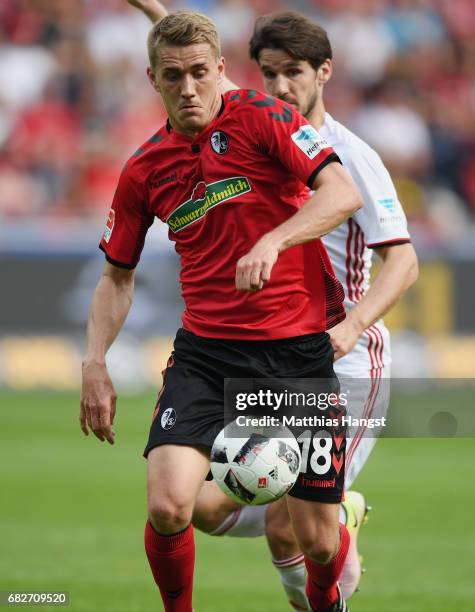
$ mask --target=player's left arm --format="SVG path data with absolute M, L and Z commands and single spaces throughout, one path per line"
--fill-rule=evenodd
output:
M 418 262 L 416 253 L 411 243 L 383 246 L 373 249 L 382 260 L 382 264 L 366 295 L 347 313 L 346 319 L 331 329 L 329 333 L 334 351 L 334 360 L 339 359 L 351 351 L 364 331 L 388 312 L 408 289 L 415 283 L 418 277 Z
M 266 282 L 270 280 L 272 269 L 280 253 L 291 247 L 311 241 L 321 237 L 337 227 L 358 210 L 362 205 L 361 197 L 351 178 L 338 161 L 332 161 L 320 170 L 311 184 L 316 193 L 305 203 L 301 209 L 286 221 L 262 237 L 248 253 L 238 261 L 236 272 L 236 286 L 239 290 L 248 291 L 260 290 Z
M 352 350 L 362 333 L 391 309 L 418 277 L 418 267 L 417 256 L 411 243 L 405 215 L 392 180 L 379 155 L 368 147 L 350 148 L 346 165 L 363 197 L 364 205 L 354 216 L 354 220 L 361 228 L 366 244 L 375 251 L 382 260 L 382 264 L 371 286 L 367 292 L 349 312 L 346 319 L 329 331 L 335 354 L 335 359 L 339 359 Z

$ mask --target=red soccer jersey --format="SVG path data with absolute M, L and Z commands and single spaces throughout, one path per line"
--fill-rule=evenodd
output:
M 344 318 L 343 291 L 335 276 L 328 256 L 320 240 L 290 248 L 280 254 L 268 282 L 262 290 L 250 293 L 235 289 L 236 263 L 262 236 L 295 214 L 308 197 L 308 186 L 312 185 L 317 174 L 328 162 L 339 161 L 333 150 L 306 121 L 289 105 L 253 90 L 239 90 L 225 93 L 219 115 L 194 139 L 177 132 L 168 124 L 161 129 L 130 158 L 121 175 L 100 247 L 105 251 L 108 261 L 118 266 L 133 268 L 138 264 L 147 231 L 156 216 L 169 226 L 169 236 L 181 258 L 180 278 L 185 305 L 183 328 L 203 337 L 258 340 L 283 338 L 324 331 Z

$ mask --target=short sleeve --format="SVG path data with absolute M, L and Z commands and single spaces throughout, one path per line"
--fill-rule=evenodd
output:
M 339 158 L 333 149 L 323 137 L 294 108 L 273 97 L 260 94 L 260 98 L 250 103 L 259 109 L 254 115 L 256 131 L 261 137 L 263 145 L 268 147 L 270 155 L 276 158 L 295 176 L 311 189 L 318 173 L 330 162 L 340 162 Z
M 345 167 L 349 172 L 363 197 L 363 206 L 353 216 L 364 232 L 367 246 L 371 248 L 394 244 L 400 244 L 410 242 L 410 237 L 407 226 L 406 216 L 397 195 L 395 187 L 387 170 L 378 154 L 369 148 L 361 150 L 355 148 L 351 150 L 345 163 Z
M 155 217 L 148 212 L 144 193 L 141 184 L 133 175 L 129 162 L 122 171 L 108 216 L 105 230 L 99 248 L 104 251 L 107 260 L 114 265 L 129 269 L 135 268 L 140 258 L 147 232 Z

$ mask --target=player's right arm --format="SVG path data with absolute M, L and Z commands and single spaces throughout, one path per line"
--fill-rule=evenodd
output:
M 263 288 L 264 284 L 270 280 L 272 269 L 280 253 L 294 246 L 306 243 L 321 237 L 334 229 L 358 210 L 362 204 L 360 195 L 349 176 L 339 163 L 331 162 L 321 170 L 311 185 L 315 192 L 313 196 L 309 198 L 302 208 L 286 221 L 262 237 L 247 254 L 238 261 L 236 269 L 236 289 L 243 291 L 255 291 Z
M 111 444 L 115 441 L 112 429 L 115 412 L 116 394 L 105 364 L 105 355 L 124 323 L 132 302 L 134 282 L 134 270 L 139 261 L 147 232 L 154 219 L 154 215 L 149 209 L 147 192 L 145 187 L 146 175 L 134 155 L 123 168 L 108 216 L 106 227 L 100 246 L 107 260 L 92 301 L 87 332 L 87 351 L 83 366 L 83 381 L 80 412 L 80 423 L 82 431 L 87 435 L 90 428 L 101 442 L 106 438 Z
M 238 260 L 236 270 L 236 289 L 243 291 L 255 291 L 261 289 L 270 278 L 272 269 L 280 253 L 292 247 L 317 239 L 330 232 L 362 207 L 361 196 L 350 176 L 343 168 L 338 157 L 332 148 L 304 118 L 290 106 L 274 98 L 250 90 L 243 106 L 247 112 L 246 120 L 250 121 L 261 144 L 266 146 L 271 163 L 279 162 L 287 168 L 290 174 L 307 184 L 315 192 L 295 214 L 259 239 L 251 250 Z
M 130 5 L 142 11 L 151 22 L 154 23 L 158 22 L 168 15 L 168 9 L 158 0 L 126 0 Z M 239 89 L 239 86 L 224 75 L 220 88 L 221 93 L 234 90 Z
M 114 433 L 112 429 L 116 408 L 116 402 L 117 396 L 106 366 L 105 355 L 117 336 L 124 323 L 132 303 L 134 286 L 134 270 L 124 269 L 106 262 L 103 272 L 95 291 L 90 311 L 87 333 L 87 349 L 85 358 L 82 365 L 82 390 L 80 408 L 80 426 L 86 436 L 91 429 L 100 441 L 107 440 L 110 444 L 114 443 Z

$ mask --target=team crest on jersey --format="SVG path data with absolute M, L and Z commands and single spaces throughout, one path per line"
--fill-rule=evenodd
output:
M 104 232 L 103 237 L 106 243 L 109 243 L 114 227 L 115 221 L 115 211 L 111 208 L 109 212 L 108 217 L 106 224 L 106 228 Z
M 210 141 L 211 141 L 211 145 L 213 149 L 216 153 L 220 155 L 224 155 L 229 149 L 229 138 L 224 132 L 220 131 L 216 131 L 212 133 Z
M 330 146 L 326 140 L 310 125 L 302 125 L 291 137 L 294 143 L 306 154 L 308 158 L 312 160 L 324 149 Z
M 191 198 L 186 201 L 173 211 L 166 221 L 171 231 L 175 233 L 196 222 L 203 218 L 211 208 L 247 193 L 252 190 L 249 180 L 245 177 L 233 177 L 209 184 L 202 181 L 195 186 L 192 192 Z
M 176 412 L 172 407 L 168 407 L 163 413 L 161 417 L 161 426 L 163 430 L 168 430 L 174 427 L 176 423 Z

